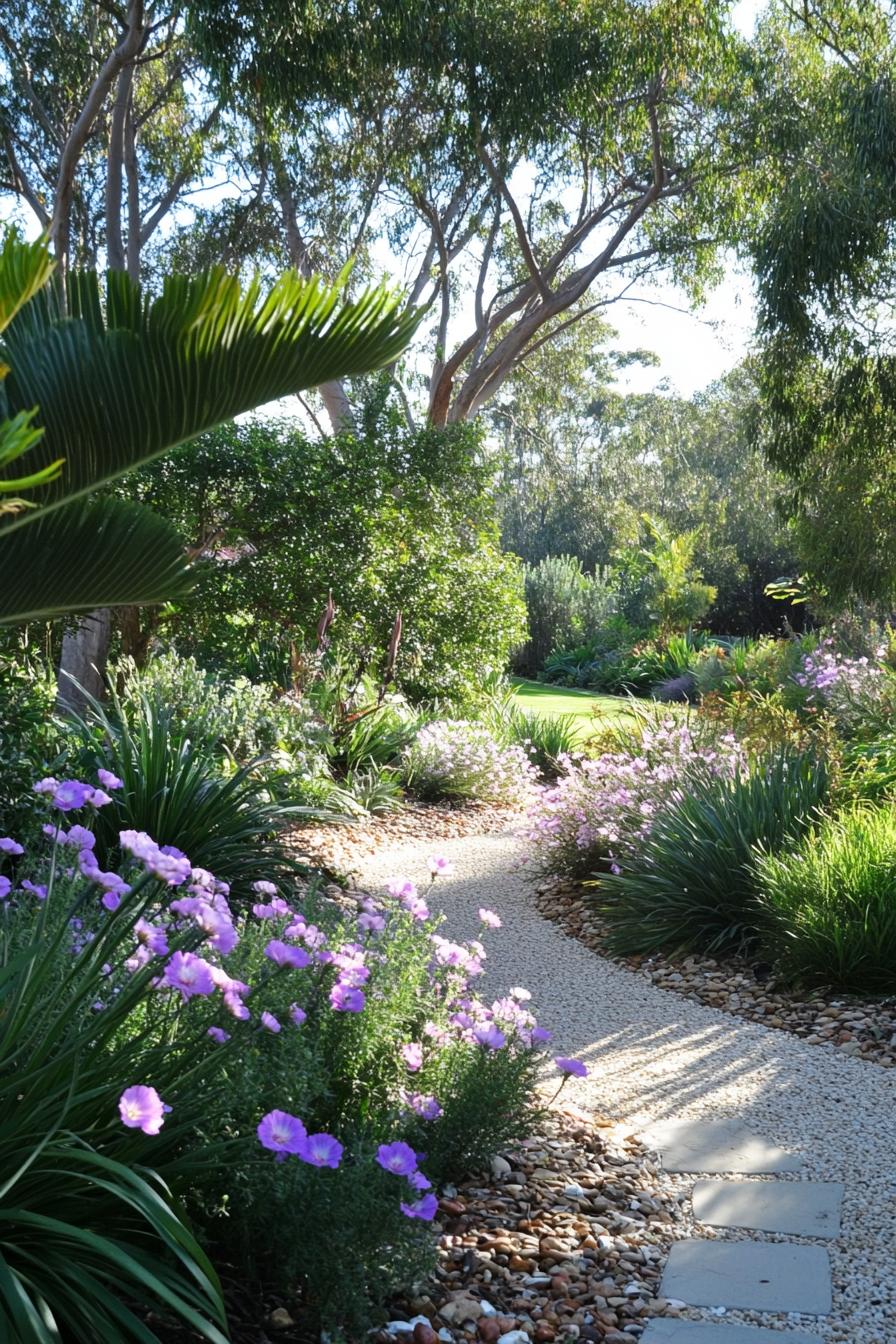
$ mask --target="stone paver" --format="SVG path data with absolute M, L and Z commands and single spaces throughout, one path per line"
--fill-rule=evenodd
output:
M 833 1238 L 840 1234 L 840 1209 L 843 1193 L 843 1184 L 832 1182 L 792 1181 L 784 1182 L 758 1181 L 699 1181 L 694 1188 L 692 1201 L 695 1216 L 701 1222 L 713 1226 L 735 1227 L 819 1238 Z
M 761 1136 L 750 1131 L 736 1121 L 674 1120 L 652 1126 L 643 1133 L 646 1141 L 660 1152 L 664 1168 L 672 1172 L 765 1174 L 798 1171 L 803 1165 L 799 1157 L 770 1143 Z
M 770 1330 L 744 1326 L 675 1320 L 666 1318 L 651 1322 L 642 1338 L 642 1344 L 823 1344 L 819 1336 L 799 1332 Z
M 661 1296 L 682 1300 L 690 1305 L 763 1311 L 826 1314 L 831 1310 L 831 1274 L 828 1254 L 824 1248 L 786 1243 L 696 1240 L 679 1241 L 673 1245 L 661 1283 Z

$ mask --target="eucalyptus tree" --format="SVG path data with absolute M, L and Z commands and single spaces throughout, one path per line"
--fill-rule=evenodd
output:
M 0 16 L 0 192 L 16 202 L 50 239 L 60 268 L 105 264 L 138 280 L 147 255 L 192 191 L 214 168 L 225 150 L 223 104 L 209 95 L 202 71 L 183 33 L 183 5 L 146 0 L 124 0 L 119 4 L 95 0 L 8 0 Z
M 740 101 L 750 82 L 742 48 L 728 26 L 724 0 L 666 0 L 646 5 L 636 0 L 525 0 L 359 0 L 276 7 L 259 0 L 200 0 L 190 6 L 190 35 L 219 92 L 253 128 L 258 165 L 267 175 L 259 200 L 281 216 L 294 259 L 334 268 L 353 258 L 362 274 L 384 239 L 407 260 L 409 305 L 422 304 L 429 314 L 428 351 L 413 365 L 408 414 L 418 391 L 428 420 L 437 426 L 474 417 L 528 357 L 568 327 L 659 274 L 674 275 L 698 294 L 711 273 L 716 250 L 743 210 L 737 175 L 749 152 L 740 138 Z
M 896 598 L 896 360 L 894 293 L 896 282 L 896 6 L 890 0 L 779 0 L 759 39 L 770 77 L 765 112 L 770 154 L 761 168 L 763 209 L 751 241 L 761 300 L 766 443 L 771 456 L 789 475 L 794 528 L 813 589 L 836 603 L 855 595 L 892 605 Z

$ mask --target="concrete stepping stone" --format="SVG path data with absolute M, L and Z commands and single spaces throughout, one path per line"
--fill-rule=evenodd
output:
M 832 1287 L 829 1257 L 825 1248 L 785 1243 L 688 1240 L 673 1244 L 661 1282 L 661 1295 L 697 1306 L 736 1308 L 769 1312 L 824 1314 L 830 1313 Z
M 711 1323 L 686 1321 L 668 1318 L 663 1318 L 650 1322 L 640 1344 L 824 1344 L 819 1336 L 812 1334 L 787 1332 L 736 1325 L 718 1325 Z
M 746 1129 L 736 1121 L 724 1120 L 716 1121 L 684 1120 L 664 1122 L 648 1129 L 644 1136 L 651 1147 L 660 1152 L 663 1165 L 668 1171 L 691 1173 L 736 1173 L 753 1174 L 798 1171 L 802 1165 L 799 1157 L 769 1143 L 763 1138 Z
M 736 1227 L 820 1238 L 838 1237 L 840 1230 L 840 1209 L 843 1192 L 842 1184 L 830 1182 L 700 1181 L 695 1184 L 692 1199 L 694 1214 L 700 1222 L 713 1226 Z

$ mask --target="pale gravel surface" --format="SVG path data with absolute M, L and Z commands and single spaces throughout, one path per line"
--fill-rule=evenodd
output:
M 457 939 L 480 936 L 477 908 L 484 905 L 499 913 L 504 926 L 486 936 L 489 958 L 486 988 L 494 993 L 517 983 L 531 989 L 540 1021 L 554 1031 L 553 1053 L 585 1059 L 591 1076 L 569 1083 L 567 1095 L 579 1104 L 637 1128 L 667 1117 L 735 1118 L 777 1144 L 795 1149 L 805 1158 L 803 1177 L 844 1181 L 843 1230 L 840 1240 L 824 1243 L 831 1252 L 835 1308 L 830 1318 L 768 1317 L 732 1311 L 724 1319 L 778 1327 L 811 1330 L 836 1344 L 896 1344 L 896 1078 L 892 1072 L 812 1046 L 789 1034 L 744 1021 L 653 986 L 642 977 L 596 955 L 536 913 L 529 884 L 520 865 L 521 842 L 508 833 L 473 836 L 441 843 L 415 841 L 360 858 L 359 885 L 375 891 L 394 875 L 409 876 L 423 888 L 428 882 L 427 858 L 435 849 L 451 858 L 456 872 L 430 892 L 430 906 L 447 914 L 447 931 Z M 665 1176 L 669 1188 L 681 1191 L 692 1183 L 690 1178 Z M 694 1226 L 693 1235 L 714 1235 Z

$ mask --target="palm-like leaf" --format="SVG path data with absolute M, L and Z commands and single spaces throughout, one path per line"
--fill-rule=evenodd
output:
M 381 287 L 346 301 L 341 288 L 286 273 L 265 296 L 256 278 L 243 293 L 238 282 L 218 269 L 195 278 L 168 277 L 158 298 L 149 297 L 123 274 L 108 273 L 104 294 L 94 273 L 74 272 L 65 285 L 46 283 L 49 263 L 42 248 L 8 238 L 0 254 L 0 364 L 9 371 L 0 391 L 0 439 L 28 461 L 26 475 L 13 477 L 8 456 L 0 455 L 0 495 L 17 490 L 17 508 L 0 515 L 0 624 L 105 606 L 142 603 L 178 595 L 187 572 L 168 529 L 109 500 L 85 513 L 83 497 L 98 487 L 211 428 L 257 406 L 340 377 L 367 372 L 393 360 L 404 349 L 414 330 L 418 315 L 400 311 L 398 297 Z
M 63 613 L 119 604 L 125 591 L 132 604 L 163 602 L 179 595 L 186 588 L 189 574 L 182 538 L 168 522 L 140 505 L 124 501 L 104 500 L 81 500 L 61 510 L 36 510 L 28 528 L 16 530 L 0 541 L 0 625 L 48 619 Z
M 59 285 L 48 285 L 18 313 L 0 342 L 0 354 L 11 369 L 0 396 L 0 412 L 11 414 L 38 404 L 37 423 L 45 432 L 28 457 L 35 468 L 61 457 L 66 460 L 62 476 L 39 493 L 42 510 L 58 507 L 218 424 L 262 404 L 336 378 L 369 371 L 394 359 L 406 345 L 416 325 L 416 315 L 399 311 L 396 297 L 384 289 L 371 290 L 352 302 L 342 300 L 340 289 L 287 272 L 264 298 L 257 279 L 242 293 L 238 282 L 219 269 L 195 278 L 168 277 L 159 298 L 148 298 L 122 273 L 108 273 L 104 306 L 96 275 L 76 272 L 68 281 L 66 314 Z M 10 521 L 4 530 L 30 524 L 26 514 Z

